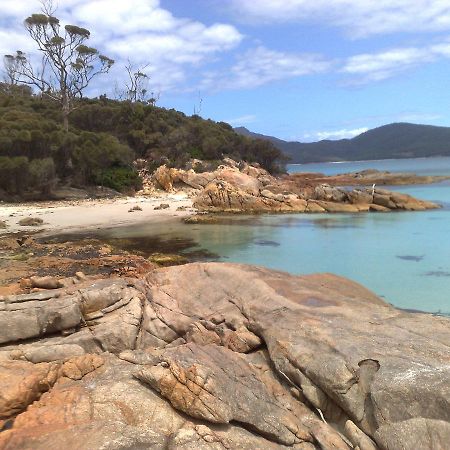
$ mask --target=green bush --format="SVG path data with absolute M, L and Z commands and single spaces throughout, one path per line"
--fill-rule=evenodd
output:
M 0 156 L 0 187 L 8 193 L 11 194 L 21 194 L 28 188 L 29 182 L 29 162 L 27 157 L 8 157 Z
M 114 167 L 101 171 L 96 177 L 96 184 L 106 187 L 108 187 L 120 192 L 129 192 L 138 190 L 142 188 L 142 182 L 137 172 L 129 167 Z
M 46 158 L 42 159 L 36 159 L 32 160 L 29 164 L 29 168 L 30 180 L 33 188 L 40 190 L 44 194 L 49 194 L 54 186 L 56 179 L 56 175 L 55 166 L 54 162 L 52 158 Z
M 132 162 L 134 155 L 132 151 L 128 146 L 121 143 L 115 137 L 105 133 L 96 133 L 82 132 L 77 141 L 73 153 L 74 173 L 80 184 L 90 184 L 95 183 L 99 175 L 108 168 L 124 166 Z

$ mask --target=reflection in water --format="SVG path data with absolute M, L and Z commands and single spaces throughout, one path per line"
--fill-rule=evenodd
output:
M 418 262 L 422 261 L 425 256 L 426 255 L 419 255 L 421 256 L 415 255 L 396 255 L 397 258 L 408 261 L 413 261 Z
M 255 246 L 256 245 L 263 246 L 275 247 L 279 247 L 281 244 L 278 242 L 267 240 L 258 240 L 254 241 Z
M 450 272 L 438 270 L 439 271 L 430 271 L 423 274 L 424 276 L 445 277 L 450 277 Z

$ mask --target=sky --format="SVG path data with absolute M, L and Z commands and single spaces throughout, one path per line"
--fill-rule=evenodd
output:
M 59 0 L 56 15 L 62 22 L 82 26 L 92 31 L 89 44 L 116 61 L 110 73 L 97 78 L 90 88 L 90 96 L 106 93 L 111 98 L 124 86 L 126 60 L 138 65 L 148 65 L 146 71 L 150 77 L 149 89 L 160 94 L 159 106 L 181 110 L 189 115 L 199 111 L 201 116 L 288 140 L 311 141 L 352 137 L 371 128 L 394 122 L 408 122 L 450 126 L 450 0 Z M 32 55 L 38 52 L 23 26 L 23 19 L 41 8 L 38 0 L 0 0 L 0 53 L 9 55 L 19 49 Z

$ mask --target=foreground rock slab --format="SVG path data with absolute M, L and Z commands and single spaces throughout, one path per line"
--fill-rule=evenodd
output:
M 330 274 L 297 276 L 250 266 L 216 263 L 198 263 L 153 270 L 141 279 L 86 280 L 75 286 L 0 299 L 0 379 L 2 386 L 0 412 L 0 449 L 80 448 L 101 449 L 145 448 L 254 449 L 290 448 L 301 449 L 445 449 L 450 439 L 450 321 L 445 318 L 396 310 L 358 284 Z

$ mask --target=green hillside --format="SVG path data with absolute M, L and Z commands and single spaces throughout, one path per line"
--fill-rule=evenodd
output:
M 75 111 L 70 115 L 70 132 L 65 132 L 62 125 L 60 109 L 57 104 L 43 97 L 34 95 L 26 88 L 18 87 L 12 92 L 0 83 L 0 198 L 8 200 L 38 193 L 43 197 L 49 197 L 53 188 L 57 183 L 80 187 L 92 185 L 101 185 L 122 191 L 131 191 L 140 188 L 140 181 L 132 162 L 138 158 L 145 158 L 151 170 L 162 164 L 174 167 L 182 167 L 190 159 L 218 160 L 226 156 L 258 163 L 272 172 L 277 171 L 281 154 L 273 145 L 263 140 L 254 140 L 237 134 L 230 125 L 222 122 L 218 123 L 195 116 L 189 117 L 180 112 L 136 102 L 110 100 L 105 97 L 79 100 Z
M 420 125 L 405 123 L 394 123 L 370 130 L 354 138 L 331 141 L 327 140 L 311 143 L 289 142 L 272 137 L 250 132 L 244 128 L 234 129 L 243 136 L 265 139 L 291 158 L 292 163 L 368 160 L 387 159 L 392 158 L 396 159 L 420 157 L 445 156 L 450 156 L 450 128 L 426 125 Z

